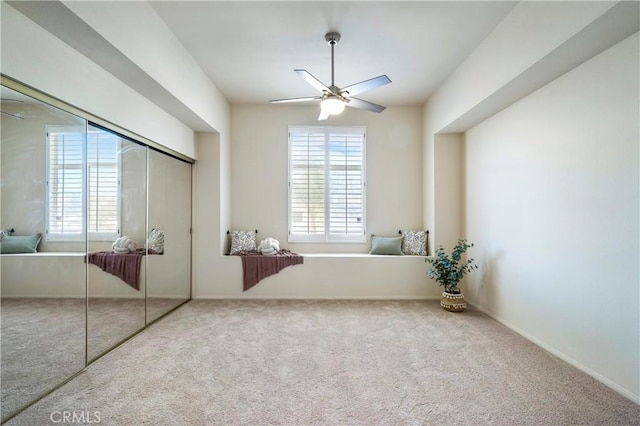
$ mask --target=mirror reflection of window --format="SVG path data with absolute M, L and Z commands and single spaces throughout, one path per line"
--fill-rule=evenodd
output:
M 120 184 L 121 164 L 121 138 L 115 134 L 89 125 L 87 132 L 77 126 L 55 126 L 51 125 L 46 128 L 47 140 L 47 196 L 47 241 L 84 241 L 86 231 L 90 241 L 112 241 L 120 236 L 120 215 L 119 204 L 121 188 Z
M 89 126 L 87 134 L 87 171 L 88 193 L 88 231 L 90 240 L 114 240 L 120 236 L 120 217 L 119 210 L 120 190 L 121 138 L 112 133 Z

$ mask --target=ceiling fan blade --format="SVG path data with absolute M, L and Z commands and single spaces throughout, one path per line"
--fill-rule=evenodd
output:
M 378 113 L 385 111 L 386 107 L 366 101 L 356 98 L 348 98 L 347 106 L 359 109 L 362 109 Z
M 315 77 L 307 71 L 302 69 L 295 69 L 294 71 L 299 75 L 308 83 L 319 91 L 322 92 L 326 91 L 331 92 L 331 90 L 325 85 Z
M 292 98 L 286 99 L 270 100 L 270 103 L 287 103 L 300 102 L 311 101 L 320 100 L 323 98 L 319 96 L 316 97 L 310 97 Z
M 356 95 L 375 88 L 391 83 L 391 81 L 386 75 L 382 75 L 377 77 L 360 82 L 346 87 L 341 90 L 340 93 L 346 95 L 351 96 Z

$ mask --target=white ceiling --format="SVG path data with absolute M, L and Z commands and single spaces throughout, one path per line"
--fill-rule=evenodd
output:
M 301 2 L 191 1 L 151 1 L 152 6 L 230 103 L 265 103 L 272 99 L 318 95 L 316 91 L 292 71 L 297 68 L 306 69 L 326 85 L 330 85 L 330 48 L 323 37 L 328 30 L 340 31 L 342 39 L 335 49 L 335 84 L 342 87 L 383 74 L 391 79 L 393 83 L 359 95 L 362 99 L 388 106 L 422 104 L 508 13 L 517 2 L 481 1 L 462 2 L 452 1 L 413 1 L 357 2 L 305 1 Z

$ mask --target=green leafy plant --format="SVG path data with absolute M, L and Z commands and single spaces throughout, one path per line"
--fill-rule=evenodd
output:
M 458 285 L 465 274 L 477 269 L 474 259 L 470 258 L 465 261 L 462 260 L 462 255 L 475 244 L 469 242 L 465 239 L 459 239 L 452 252 L 450 259 L 447 255 L 442 245 L 437 249 L 433 258 L 425 259 L 431 266 L 427 272 L 427 276 L 433 279 L 444 287 L 445 291 L 449 293 L 460 293 Z

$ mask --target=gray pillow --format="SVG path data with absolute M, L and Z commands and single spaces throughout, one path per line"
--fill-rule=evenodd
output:
M 232 255 L 237 254 L 242 251 L 257 251 L 256 240 L 256 232 L 253 230 L 249 231 L 235 230 L 230 230 L 231 240 L 231 247 L 230 254 Z
M 2 255 L 3 254 L 33 253 L 37 253 L 37 247 L 41 239 L 41 233 L 29 236 L 17 236 L 5 235 L 0 245 Z
M 3 238 L 8 235 L 11 235 L 12 231 L 10 228 L 6 228 L 8 229 L 0 229 L 0 242 L 2 242 Z
M 402 244 L 402 250 L 403 254 L 408 255 L 414 255 L 425 256 L 427 255 L 426 246 L 427 235 L 427 231 L 405 231 L 401 231 L 403 239 Z
M 403 238 L 402 236 L 394 237 L 383 237 L 372 235 L 372 246 L 370 254 L 387 255 L 403 255 L 401 247 Z

